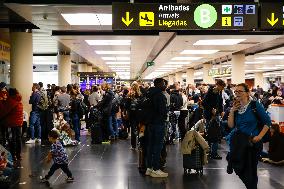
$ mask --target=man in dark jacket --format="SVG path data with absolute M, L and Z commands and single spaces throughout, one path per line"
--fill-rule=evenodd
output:
M 33 92 L 32 93 L 30 97 L 29 104 L 33 105 L 32 106 L 32 110 L 30 114 L 30 125 L 31 139 L 25 143 L 28 144 L 33 144 L 36 142 L 35 139 L 35 127 L 36 127 L 38 131 L 37 142 L 41 142 L 41 133 L 40 116 L 40 110 L 38 106 L 41 97 L 39 92 L 40 86 L 36 83 L 34 83 L 32 89 Z
M 217 120 L 220 115 L 223 116 L 223 106 L 222 91 L 223 91 L 225 86 L 226 86 L 225 82 L 222 80 L 216 80 L 216 86 L 214 87 L 210 87 L 206 95 L 205 96 L 202 104 L 204 108 L 204 117 L 206 120 L 206 125 L 207 123 L 206 129 L 212 131 L 215 129 L 219 131 L 212 132 L 213 133 L 217 133 L 221 132 L 221 129 L 219 125 L 219 124 L 214 126 L 217 128 L 211 129 L 213 128 L 209 128 L 209 124 L 213 116 L 216 116 Z M 213 142 L 210 144 L 211 148 L 211 152 L 210 154 L 212 159 L 222 159 L 222 157 L 218 155 L 217 151 L 218 147 L 218 142 Z M 220 136 L 207 136 L 210 138 L 218 137 Z M 210 135 L 211 131 L 210 133 L 207 134 Z M 213 141 L 217 141 L 219 140 L 215 140 Z
M 152 114 L 152 119 L 150 120 L 146 130 L 148 139 L 147 150 L 146 162 L 147 170 L 145 174 L 152 177 L 167 177 L 168 173 L 161 171 L 160 162 L 160 157 L 163 146 L 164 139 L 165 133 L 165 122 L 167 118 L 167 100 L 163 92 L 167 86 L 162 78 L 157 78 L 154 82 L 154 87 L 149 89 L 149 97 L 153 105 Z

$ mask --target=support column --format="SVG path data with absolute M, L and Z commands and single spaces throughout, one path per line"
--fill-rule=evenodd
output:
M 245 54 L 235 54 L 233 55 L 232 56 L 232 84 L 237 84 L 246 82 L 245 81 Z
M 261 71 L 260 73 L 256 73 L 254 74 L 255 76 L 254 83 L 254 87 L 257 87 L 259 85 L 262 89 L 264 86 L 264 79 L 263 74 Z
M 81 63 L 79 64 L 78 65 L 78 72 L 87 72 L 88 70 L 88 65 L 85 63 Z
M 192 67 L 191 69 L 187 69 L 186 74 L 186 86 L 188 86 L 190 84 L 194 84 L 194 70 Z
M 17 89 L 21 95 L 24 109 L 28 114 L 31 110 L 31 106 L 29 104 L 29 99 L 32 92 L 33 78 L 33 48 L 32 33 L 29 29 L 29 31 L 11 31 L 10 34 L 11 47 L 10 60 L 10 81 L 11 86 Z
M 183 73 L 182 72 L 178 72 L 176 73 L 175 74 L 175 82 L 180 82 L 181 86 L 183 83 L 182 75 Z
M 171 85 L 174 83 L 174 76 L 173 75 L 169 75 L 168 78 L 168 84 Z
M 87 72 L 92 72 L 93 71 L 92 66 L 93 65 L 88 65 L 87 70 Z
M 209 71 L 212 67 L 212 65 L 210 64 L 203 64 L 203 82 L 206 84 L 215 84 L 214 78 L 211 76 L 209 76 Z
M 61 53 L 57 56 L 58 62 L 58 82 L 59 86 L 68 86 L 66 85 L 71 84 L 71 58 L 70 54 L 64 55 L 61 54 Z
M 93 68 L 92 67 L 92 72 L 97 72 L 97 69 Z

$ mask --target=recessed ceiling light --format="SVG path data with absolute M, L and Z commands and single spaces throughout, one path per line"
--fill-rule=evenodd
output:
M 47 62 L 44 61 L 40 62 L 33 62 L 33 65 L 58 65 L 58 62 Z
M 115 65 L 121 65 L 130 64 L 130 62 L 106 62 L 106 64 Z
M 245 72 L 259 72 L 261 70 L 245 70 Z
M 233 67 L 230 65 L 222 65 L 223 68 L 229 67 Z
M 277 67 L 284 67 L 284 63 L 282 66 L 282 64 L 280 65 L 274 65 Z
M 213 54 L 219 51 L 220 50 L 185 50 L 180 53 L 181 54 L 192 54 L 190 55 L 199 54 Z
M 175 57 L 170 60 L 198 60 L 203 58 L 201 57 Z
M 103 60 L 130 60 L 130 57 L 102 57 Z
M 195 72 L 194 75 L 195 76 L 203 75 L 203 72 Z
M 115 55 L 120 54 L 130 54 L 130 51 L 95 51 L 97 55 L 98 54 L 117 54 Z
M 264 61 L 246 61 L 245 64 L 260 64 L 264 63 Z
M 75 13 L 71 14 L 61 14 L 66 21 L 71 25 L 112 25 L 112 14 L 103 14 L 85 13 Z
M 167 62 L 166 65 L 186 65 L 191 64 L 191 62 Z
M 113 45 L 113 46 L 120 45 L 131 45 L 131 40 L 85 40 L 88 44 L 94 46 L 98 46 Z
M 255 58 L 257 60 L 280 60 L 284 59 L 284 56 L 264 56 Z
M 160 68 L 178 68 L 182 67 L 182 65 L 164 65 Z
M 256 68 L 259 70 L 269 70 L 278 69 L 280 68 L 274 67 L 262 67 L 260 68 Z
M 209 45 L 213 46 L 217 45 L 215 46 L 219 45 L 217 46 L 222 45 L 235 45 L 246 40 L 247 39 L 214 39 L 210 40 L 200 40 L 193 44 L 194 45 L 206 45 L 210 46 Z
M 38 56 L 33 56 L 33 61 L 44 61 L 48 59 L 46 57 Z

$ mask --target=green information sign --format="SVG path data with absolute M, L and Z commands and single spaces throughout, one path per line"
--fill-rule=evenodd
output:
M 151 62 L 147 62 L 147 67 L 154 66 L 154 62 L 153 61 Z
M 145 4 L 141 3 L 113 3 L 112 8 L 112 29 L 115 30 L 197 30 L 201 29 L 208 30 L 252 30 L 258 28 L 258 5 L 253 3 L 248 4 L 240 3 L 230 3 L 190 4 L 167 4 L 149 3 Z
M 262 3 L 261 6 L 261 29 L 264 30 L 275 30 L 284 29 L 284 3 Z

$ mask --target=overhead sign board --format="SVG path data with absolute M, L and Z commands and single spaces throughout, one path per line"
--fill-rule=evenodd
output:
M 223 76 L 230 75 L 232 73 L 232 69 L 230 66 L 229 68 L 225 68 L 213 69 L 209 70 L 208 75 L 214 77 Z
M 115 30 L 197 30 L 201 29 L 208 30 L 250 30 L 258 28 L 258 8 L 257 4 L 251 3 L 247 4 L 241 3 L 228 3 L 220 4 L 222 3 L 200 4 L 169 4 L 149 3 L 145 4 L 141 3 L 113 3 L 112 8 L 112 29 Z
M 5 61 L 10 62 L 10 45 L 7 43 L 0 41 L 0 61 Z
M 261 6 L 261 29 L 264 30 L 269 30 L 284 29 L 284 3 L 262 3 Z

